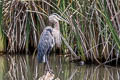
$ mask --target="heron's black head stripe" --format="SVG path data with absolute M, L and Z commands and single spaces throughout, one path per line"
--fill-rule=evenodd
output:
M 47 29 L 47 31 L 49 31 L 52 35 L 52 29 Z

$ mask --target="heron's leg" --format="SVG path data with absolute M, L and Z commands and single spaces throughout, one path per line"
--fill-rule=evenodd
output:
M 45 62 L 44 67 L 45 65 L 45 71 L 50 71 L 49 61 L 48 60 L 46 55 L 45 58 Z
M 49 61 L 47 59 L 46 63 L 48 71 L 51 71 L 49 64 Z
M 51 71 L 48 61 L 47 60 L 44 64 L 44 71 L 45 69 L 44 73 L 46 74 L 49 70 L 50 73 Z
M 53 73 L 53 71 L 50 67 L 48 59 L 48 57 L 46 61 L 47 69 L 50 73 Z
M 47 70 L 46 64 L 45 62 L 44 65 L 44 75 L 46 72 L 46 68 Z

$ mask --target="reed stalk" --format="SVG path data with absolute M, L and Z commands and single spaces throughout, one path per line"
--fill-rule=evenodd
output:
M 2 24 L 3 26 L 2 22 L 3 24 L 3 20 L 2 17 L 3 19 L 2 14 L 3 2 L 2 0 L 0 3 L 0 55 L 2 51 L 3 53 L 5 50 L 5 43 L 6 45 L 5 40 L 5 36 L 2 30 L 3 30 Z

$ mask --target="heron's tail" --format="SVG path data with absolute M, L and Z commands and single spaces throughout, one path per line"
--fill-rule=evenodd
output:
M 44 62 L 44 55 L 42 51 L 40 50 L 42 49 L 38 49 L 38 55 L 37 56 L 39 64 L 40 63 Z
M 43 62 L 43 56 L 38 53 L 37 59 L 38 57 L 38 62 L 41 63 Z
M 42 53 L 38 52 L 38 57 L 37 55 L 38 61 L 39 63 L 46 62 L 46 58 L 45 54 L 40 54 Z

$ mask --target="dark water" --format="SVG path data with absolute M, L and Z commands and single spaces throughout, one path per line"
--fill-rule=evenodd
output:
M 51 69 L 53 69 L 54 74 L 55 78 L 60 78 L 55 80 L 120 80 L 120 69 L 119 67 L 103 66 L 90 65 L 78 66 L 78 65 L 74 63 L 70 63 L 64 56 L 54 56 L 50 57 L 50 62 Z M 0 80 L 38 80 L 39 77 L 43 76 L 45 72 L 44 65 L 45 64 L 38 64 L 36 57 L 37 56 L 21 55 L 16 55 L 12 56 L 8 55 L 3 55 L 5 56 L 0 56 Z

